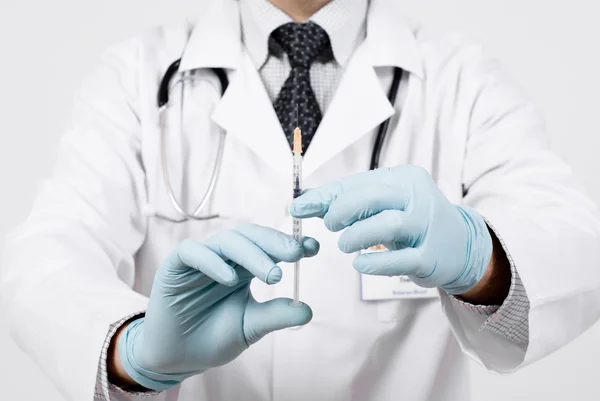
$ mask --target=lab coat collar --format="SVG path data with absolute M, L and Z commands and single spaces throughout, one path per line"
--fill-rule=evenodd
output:
M 369 133 L 395 112 L 387 97 L 386 91 L 382 86 L 375 69 L 381 66 L 395 66 L 423 78 L 423 67 L 419 48 L 411 27 L 395 9 L 393 0 L 372 0 L 367 21 L 367 38 L 358 48 L 350 59 L 331 103 L 313 139 L 304 159 L 304 175 L 308 178 L 329 161 Z M 260 76 L 250 56 L 242 47 L 238 4 L 237 0 L 219 0 L 212 3 L 192 35 L 181 68 L 223 67 L 236 68 L 231 84 L 212 115 L 213 120 L 232 137 L 243 143 L 283 178 L 290 177 L 292 161 L 290 148 Z M 219 34 L 222 40 L 213 40 Z
M 291 177 L 292 155 L 290 147 L 260 76 L 247 52 L 243 50 L 243 55 L 240 60 L 240 65 L 236 72 L 228 89 L 217 106 L 212 116 L 213 121 L 226 131 L 228 136 L 235 138 L 250 149 L 282 177 Z
M 410 21 L 404 17 L 399 9 L 395 0 L 372 0 L 370 3 L 367 22 L 367 35 L 366 40 L 369 50 L 369 58 L 373 67 L 393 66 L 398 67 L 420 78 L 424 77 L 422 56 Z
M 239 64 L 242 51 L 240 12 L 239 0 L 205 1 L 205 9 L 196 22 L 183 55 L 179 71 L 184 71 L 200 68 L 206 68 L 217 67 L 235 69 Z M 409 21 L 403 17 L 394 0 L 370 0 L 367 21 L 367 33 L 366 41 L 369 45 L 369 58 L 373 67 L 388 66 L 396 66 L 421 78 L 424 76 L 422 60 L 412 27 Z
M 304 157 L 303 175 L 307 178 L 329 161 L 369 133 L 384 121 L 393 115 L 394 111 L 382 87 L 376 72 L 370 62 L 370 53 L 365 41 L 356 51 L 350 61 L 339 84 L 333 99 L 318 128 Z
M 291 174 L 292 159 L 291 150 L 287 141 L 261 78 L 248 53 L 244 48 L 242 42 L 239 0 L 204 1 L 204 9 L 192 32 L 182 58 L 180 71 L 219 67 L 233 70 L 228 75 L 231 81 L 227 90 L 212 114 L 212 120 L 226 131 L 228 137 L 234 138 L 246 146 L 283 177 Z
M 307 178 L 334 157 L 363 137 L 392 115 L 394 111 L 370 61 L 368 48 L 363 43 L 351 58 L 333 99 L 304 157 L 303 175 Z M 228 89 L 212 115 L 213 121 L 223 128 L 228 135 L 243 143 L 283 178 L 291 177 L 292 155 L 288 142 L 277 117 L 263 83 L 248 53 L 244 52 L 241 62 Z
M 239 0 L 204 1 L 204 10 L 196 21 L 186 47 L 184 51 L 179 69 L 181 72 L 201 68 L 220 68 L 237 69 L 242 52 Z
M 395 110 L 387 98 L 387 88 L 383 88 L 374 67 L 398 67 L 420 78 L 424 77 L 421 53 L 412 29 L 408 21 L 404 19 L 392 0 L 371 0 L 367 23 L 367 36 L 364 42 L 355 52 L 346 69 L 330 105 L 306 153 L 304 160 L 304 176 L 308 177 L 336 156 L 368 134 L 393 115 Z

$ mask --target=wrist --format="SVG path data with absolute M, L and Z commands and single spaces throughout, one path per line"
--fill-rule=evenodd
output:
M 165 391 L 179 384 L 183 379 L 182 375 L 170 374 L 165 374 L 153 371 L 141 365 L 136 357 L 140 357 L 140 351 L 144 351 L 143 340 L 143 335 L 144 317 L 131 323 L 125 328 L 120 337 L 117 344 L 121 362 L 123 369 L 134 382 L 143 387 L 155 391 Z
M 464 294 L 469 292 L 475 288 L 482 280 L 485 276 L 492 258 L 493 248 L 493 243 L 492 238 L 485 221 L 479 213 L 470 207 L 462 206 L 455 206 L 463 219 L 467 233 L 467 240 L 464 251 L 465 255 L 463 268 L 454 280 L 441 286 L 447 293 L 454 295 Z
M 460 299 L 471 304 L 484 305 L 501 305 L 507 297 L 510 290 L 512 276 L 510 264 L 503 248 L 500 242 L 493 231 L 489 229 L 490 235 L 492 239 L 493 250 L 491 259 L 484 275 L 477 285 L 469 291 L 463 294 L 459 295 Z
M 132 379 L 126 372 L 122 363 L 118 345 L 121 338 L 125 330 L 134 320 L 131 320 L 126 322 L 116 331 L 111 340 L 107 355 L 107 373 L 109 382 L 123 389 L 127 389 L 137 387 L 140 385 Z M 145 389 L 140 388 L 140 392 Z

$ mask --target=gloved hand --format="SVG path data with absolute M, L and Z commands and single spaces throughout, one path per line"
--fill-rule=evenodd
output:
M 282 270 L 275 264 L 280 261 L 294 262 L 304 257 L 314 256 L 320 248 L 316 240 L 305 236 L 302 246 L 291 237 L 273 229 L 254 225 L 245 225 L 237 229 L 218 233 L 202 244 L 192 240 L 186 240 L 177 247 L 157 271 L 145 317 L 137 320 L 124 329 L 118 344 L 119 355 L 124 368 L 131 378 L 144 387 L 154 390 L 164 390 L 176 385 L 189 377 L 228 363 L 236 358 L 251 345 L 272 331 L 308 323 L 312 317 L 312 311 L 307 305 L 295 306 L 290 305 L 291 300 L 281 298 L 260 304 L 254 299 L 248 287 L 254 276 L 270 285 L 281 281 Z
M 464 294 L 473 288 L 482 278 L 491 259 L 493 247 L 491 237 L 484 219 L 474 210 L 468 207 L 451 204 L 443 195 L 427 172 L 422 168 L 411 166 L 400 166 L 392 168 L 384 168 L 351 176 L 315 189 L 308 190 L 293 201 L 290 214 L 299 218 L 322 217 L 327 228 L 331 231 L 336 232 L 346 229 L 339 239 L 338 246 L 344 253 L 351 253 L 380 244 L 387 247 L 389 251 L 360 255 L 354 261 L 354 266 L 360 273 L 387 276 L 406 275 L 418 285 L 427 288 L 440 287 L 450 294 Z

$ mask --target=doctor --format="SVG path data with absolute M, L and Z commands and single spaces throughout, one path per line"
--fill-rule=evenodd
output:
M 487 58 L 479 47 L 455 36 L 432 36 L 402 16 L 394 0 L 223 0 L 206 2 L 199 18 L 192 23 L 154 29 L 109 50 L 79 93 L 73 123 L 64 140 L 57 170 L 43 185 L 28 220 L 11 235 L 5 252 L 0 290 L 1 306 L 15 340 L 40 366 L 68 400 L 78 400 L 224 400 L 465 400 L 469 398 L 467 356 L 493 371 L 509 373 L 558 349 L 587 329 L 600 316 L 600 220 L 595 206 L 583 195 L 570 170 L 549 151 L 540 114 L 492 59 Z M 221 133 L 225 132 L 218 182 L 201 216 L 219 214 L 219 218 L 177 224 L 167 220 L 181 217 L 172 204 L 163 174 L 161 151 L 166 149 L 172 191 L 190 211 L 209 187 Z M 299 103 L 299 122 L 305 133 L 304 184 L 309 190 L 290 203 L 291 152 L 287 135 L 295 124 L 295 103 Z M 155 96 L 169 65 L 182 58 L 173 86 L 164 122 L 160 120 Z M 378 126 L 390 117 L 390 123 L 377 170 L 368 172 Z M 300 308 L 289 304 L 293 281 L 289 263 L 302 259 Z M 290 238 L 291 214 L 305 219 L 302 245 Z M 395 103 L 387 99 L 395 66 L 403 71 Z M 223 68 L 231 82 L 221 99 L 219 79 L 208 68 Z M 361 254 L 366 248 L 384 244 L 388 251 Z M 161 125 L 165 130 L 165 143 L 161 146 Z

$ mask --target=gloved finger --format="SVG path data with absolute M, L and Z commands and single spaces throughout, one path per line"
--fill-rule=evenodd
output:
M 210 249 L 198 242 L 192 239 L 186 239 L 179 244 L 167 259 L 166 264 L 170 268 L 184 272 L 187 268 L 192 268 L 197 270 L 221 284 L 228 286 L 235 286 L 238 282 L 238 277 L 233 268 Z
M 304 246 L 305 253 L 304 257 L 311 257 L 316 255 L 319 251 L 320 245 L 317 241 L 309 237 L 305 237 L 303 242 Z M 236 265 L 235 270 L 238 275 L 240 283 L 244 283 L 250 281 L 254 276 L 244 268 Z M 277 263 L 281 261 L 271 257 L 272 260 Z
M 353 264 L 356 270 L 364 274 L 383 276 L 400 276 L 404 275 L 413 276 L 418 275 L 422 270 L 422 259 L 420 251 L 415 248 L 406 248 L 401 250 L 395 251 L 378 252 L 360 255 L 354 260 Z
M 314 256 L 319 251 L 319 245 L 317 241 L 309 237 L 305 237 L 301 245 L 293 237 L 275 229 L 258 225 L 250 224 L 246 224 L 236 228 L 236 230 L 264 251 L 276 264 L 280 261 L 291 262 L 295 262 L 306 256 L 307 251 L 310 256 Z
M 349 191 L 363 187 L 367 185 L 376 184 L 393 185 L 393 176 L 390 169 L 382 169 L 365 172 L 349 176 L 344 178 L 327 184 L 320 187 L 311 189 L 305 192 L 293 201 L 290 210 L 291 215 L 298 218 L 323 217 L 327 213 L 332 202 L 343 193 Z
M 369 184 L 340 194 L 330 205 L 328 211 L 324 217 L 325 226 L 331 231 L 336 232 L 350 226 L 356 222 L 370 217 L 384 210 L 405 210 L 410 198 L 408 194 L 402 192 L 399 188 L 381 184 Z
M 306 258 L 310 258 L 317 255 L 319 252 L 320 248 L 320 244 L 316 239 L 306 236 L 304 238 L 303 236 L 303 241 L 304 257 Z
M 231 261 L 243 267 L 259 279 L 268 284 L 274 284 L 280 281 L 282 277 L 282 271 L 268 255 L 258 246 L 239 232 L 234 230 L 226 230 L 218 233 L 205 241 L 205 245 L 214 252 L 223 258 Z M 296 242 L 295 246 L 300 247 Z
M 375 245 L 396 244 L 403 244 L 407 247 L 413 247 L 424 234 L 425 226 L 410 218 L 409 214 L 405 212 L 397 210 L 386 210 L 378 214 L 355 223 L 345 231 L 341 235 L 338 240 L 338 246 L 341 251 L 345 253 L 350 253 L 365 249 Z
M 309 305 L 303 304 L 296 306 L 291 305 L 292 300 L 285 298 L 279 298 L 263 303 L 249 302 L 244 318 L 244 332 L 247 343 L 250 345 L 255 343 L 269 333 L 278 330 L 286 328 L 304 325 L 312 321 L 313 313 Z

